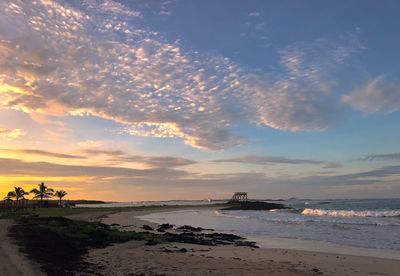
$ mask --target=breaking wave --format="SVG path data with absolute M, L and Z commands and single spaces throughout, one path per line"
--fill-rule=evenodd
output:
M 305 208 L 302 212 L 301 214 L 305 215 L 322 216 L 345 217 L 400 217 L 400 210 L 366 210 L 362 211 L 348 210 L 331 210 L 317 209 L 313 209 Z
M 214 212 L 216 216 L 227 217 L 232 218 L 243 219 L 247 219 L 251 217 L 252 216 L 246 215 L 235 215 L 224 213 L 220 211 L 216 210 L 218 211 L 214 211 Z

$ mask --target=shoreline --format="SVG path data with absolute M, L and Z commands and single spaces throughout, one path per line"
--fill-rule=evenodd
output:
M 367 257 L 383 259 L 388 259 L 400 261 L 400 251 L 392 250 L 388 249 L 368 248 L 349 246 L 343 245 L 320 241 L 295 239 L 283 238 L 268 237 L 260 235 L 244 235 L 244 237 L 256 242 L 260 247 L 264 248 L 275 249 L 292 250 L 316 253 L 336 254 L 341 255 L 363 257 Z
M 243 236 L 249 240 L 257 242 L 261 247 L 256 249 L 236 246 L 218 246 L 214 247 L 172 243 L 168 245 L 164 244 L 146 248 L 136 242 L 130 242 L 99 250 L 90 251 L 89 258 L 94 264 L 108 256 L 112 258 L 104 267 L 120 267 L 120 272 L 129 270 L 129 264 L 124 254 L 133 255 L 141 261 L 145 267 L 153 267 L 153 272 L 163 273 L 171 269 L 171 274 L 166 273 L 166 275 L 184 275 L 191 272 L 194 267 L 205 274 L 220 275 L 242 275 L 243 271 L 250 275 L 292 275 L 348 275 L 363 276 L 369 274 L 382 274 L 395 276 L 400 265 L 399 259 L 355 255 L 331 252 L 324 252 L 308 250 L 266 247 L 254 236 Z M 200 209 L 195 207 L 176 207 L 178 208 L 138 211 L 133 210 L 121 213 L 110 214 L 100 220 L 105 224 L 120 224 L 124 229 L 139 231 L 144 224 L 154 227 L 158 224 L 140 217 L 153 213 L 193 210 Z M 174 252 L 174 248 L 189 248 L 190 252 L 185 254 Z M 211 271 L 207 270 L 213 259 L 219 260 Z M 161 261 L 166 258 L 171 262 L 178 262 L 180 266 Z M 148 262 L 145 257 L 140 257 L 139 253 L 154 260 Z M 154 263 L 163 266 L 157 268 Z M 173 252 L 164 253 L 166 249 Z M 110 275 L 125 275 L 123 273 Z M 216 209 L 211 207 L 206 209 Z M 145 273 L 143 269 L 140 273 Z M 208 262 L 209 266 L 205 266 Z
M 376 258 L 400 260 L 400 251 L 388 249 L 370 248 L 359 247 L 339 244 L 324 241 L 299 239 L 293 238 L 284 238 L 272 237 L 264 235 L 250 234 L 249 235 L 233 232 L 228 233 L 236 234 L 256 243 L 262 248 L 271 249 L 298 250 L 297 251 L 313 252 L 344 255 Z M 137 215 L 137 219 L 154 224 L 158 224 L 154 221 L 145 219 L 142 217 L 146 215 L 168 212 L 184 211 L 195 211 L 200 209 L 193 207 L 195 208 L 181 208 L 174 210 L 169 210 L 149 211 L 141 215 Z M 209 207 L 208 210 L 217 210 L 217 209 Z M 220 231 L 227 232 L 222 230 Z

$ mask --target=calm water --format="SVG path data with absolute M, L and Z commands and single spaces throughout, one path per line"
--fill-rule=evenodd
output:
M 222 203 L 226 203 L 228 201 L 226 200 L 215 200 L 211 201 L 205 200 L 171 200 L 167 201 L 147 201 L 125 202 L 116 202 L 100 204 L 77 204 L 76 207 L 83 208 L 98 208 L 121 207 L 128 207 L 149 206 L 160 206 L 183 205 L 202 205 Z
M 281 202 L 291 207 L 291 210 L 263 211 L 230 211 L 208 210 L 192 210 L 172 212 L 154 213 L 141 218 L 160 223 L 167 222 L 179 225 L 186 224 L 208 228 L 212 228 L 216 230 L 234 233 L 245 236 L 260 235 L 273 238 L 284 238 L 319 241 L 355 247 L 400 250 L 400 199 L 364 199 L 360 200 L 291 200 Z

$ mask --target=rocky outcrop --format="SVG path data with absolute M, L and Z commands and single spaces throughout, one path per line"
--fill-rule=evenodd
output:
M 228 202 L 229 206 L 221 210 L 263 210 L 282 209 L 288 209 L 288 207 L 282 204 L 265 202 L 261 201 L 248 201 L 246 202 Z

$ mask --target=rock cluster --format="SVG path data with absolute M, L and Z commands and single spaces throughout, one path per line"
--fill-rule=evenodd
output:
M 265 202 L 261 201 L 247 201 L 245 202 L 229 202 L 227 203 L 231 206 L 221 209 L 224 210 L 264 210 L 283 209 L 288 209 L 288 207 L 282 204 Z

